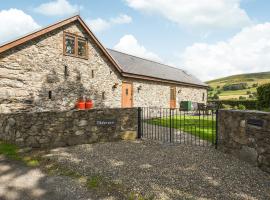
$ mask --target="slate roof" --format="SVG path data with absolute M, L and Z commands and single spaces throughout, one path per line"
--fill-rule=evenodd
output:
M 207 87 L 208 85 L 204 83 L 192 75 L 183 70 L 153 61 L 138 57 L 117 51 L 110 49 L 106 49 L 115 60 L 121 68 L 122 69 L 124 73 L 128 73 L 137 75 L 141 75 L 151 77 L 167 80 L 196 85 Z

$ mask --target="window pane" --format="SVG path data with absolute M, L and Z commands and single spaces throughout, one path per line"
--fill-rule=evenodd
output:
M 74 37 L 66 36 L 65 41 L 65 49 L 66 47 L 65 52 L 68 54 L 73 54 L 74 56 L 75 52 L 75 39 Z
M 78 40 L 78 55 L 84 57 L 86 56 L 86 41 L 82 40 Z

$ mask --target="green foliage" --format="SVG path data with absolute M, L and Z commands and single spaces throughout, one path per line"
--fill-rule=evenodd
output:
M 95 176 L 91 177 L 87 182 L 87 185 L 88 187 L 94 189 L 92 188 L 96 188 L 100 186 L 102 181 L 102 178 L 99 176 Z
M 18 160 L 20 159 L 18 155 L 18 150 L 16 146 L 14 145 L 5 143 L 0 141 L 0 156 L 1 154 L 9 158 L 13 159 Z
M 222 104 L 221 107 L 223 109 L 229 110 L 233 108 L 231 105 L 226 104 Z
M 253 85 L 252 83 L 252 87 L 258 87 L 258 83 L 254 83 Z
M 247 89 L 248 85 L 247 83 L 239 83 L 235 84 L 227 84 L 223 86 L 223 90 L 225 91 L 232 90 L 240 90 Z
M 10 159 L 21 161 L 28 166 L 33 167 L 39 166 L 40 163 L 39 162 L 37 159 L 33 159 L 32 157 L 26 156 L 22 157 L 18 152 L 18 148 L 17 146 L 12 144 L 8 144 L 4 142 L 0 141 L 0 155 L 3 155 Z
M 214 88 L 213 87 L 209 87 L 208 90 L 209 91 L 214 91 Z
M 270 106 L 270 83 L 262 85 L 257 88 L 257 92 L 258 98 L 257 96 L 258 102 L 258 107 L 262 109 L 267 108 L 269 108 Z
M 245 109 L 252 110 L 256 110 L 257 108 L 257 101 L 255 100 L 212 100 L 214 101 L 209 101 L 209 103 L 211 102 L 215 104 L 221 109 L 224 104 L 226 105 L 230 105 L 232 107 L 236 106 L 237 107 L 241 104 L 245 106 L 247 108 Z
M 251 94 L 251 91 L 247 91 L 246 93 L 247 95 Z
M 239 110 L 246 110 L 246 107 L 244 105 L 240 104 L 238 107 Z
M 218 100 L 219 98 L 218 94 L 214 94 L 213 97 L 214 100 Z
M 239 96 L 239 100 L 245 100 L 246 98 L 247 97 L 241 96 Z

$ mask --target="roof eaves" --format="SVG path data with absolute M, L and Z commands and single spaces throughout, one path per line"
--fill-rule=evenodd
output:
M 183 82 L 170 80 L 158 78 L 156 77 L 147 76 L 139 74 L 136 74 L 124 72 L 125 73 L 122 73 L 123 76 L 127 78 L 131 78 L 147 80 L 158 82 L 168 83 L 173 84 L 182 85 L 192 87 L 197 87 L 204 88 L 206 89 L 210 87 L 206 84 L 205 85 L 195 84 Z
M 5 43 L 0 46 L 0 53 L 1 53 L 19 45 L 20 45 L 32 39 L 36 38 L 53 30 L 59 27 L 63 26 L 76 20 L 79 18 L 79 15 L 74 15 L 76 16 L 73 16 L 58 22 L 42 28 L 27 34 L 16 39 Z

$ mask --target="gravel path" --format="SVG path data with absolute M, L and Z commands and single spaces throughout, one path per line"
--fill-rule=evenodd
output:
M 45 156 L 56 161 L 61 165 L 78 171 L 83 174 L 90 176 L 94 174 L 99 174 L 113 181 L 121 184 L 130 192 L 135 191 L 147 196 L 154 196 L 154 199 L 255 199 L 270 200 L 270 176 L 257 168 L 230 156 L 222 153 L 213 148 L 207 147 L 162 144 L 151 141 L 138 141 L 132 142 L 123 141 L 112 143 L 103 143 L 83 145 L 65 148 L 58 148 L 51 151 L 51 153 Z
M 68 177 L 58 176 L 49 176 L 45 175 L 42 171 L 36 168 L 27 167 L 20 162 L 12 161 L 0 156 L 0 200 L 80 200 L 95 199 L 93 194 L 90 194 L 85 187 L 80 186 L 80 184 L 72 179 Z

